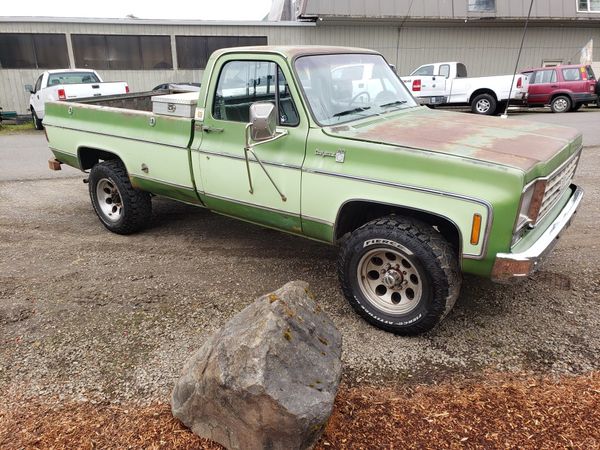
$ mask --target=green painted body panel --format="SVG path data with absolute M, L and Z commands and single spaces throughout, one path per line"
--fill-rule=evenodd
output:
M 130 176 L 131 183 L 135 188 L 153 193 L 154 194 L 170 198 L 176 200 L 195 205 L 203 206 L 197 191 L 193 188 L 186 188 L 175 186 L 159 181 L 137 176 Z
M 296 81 L 293 66 L 293 59 L 308 49 L 277 47 L 267 51 L 264 47 L 215 51 L 207 64 L 198 101 L 197 120 L 168 117 L 145 112 L 70 103 L 48 103 L 45 121 L 51 149 L 60 161 L 78 168 L 78 152 L 89 147 L 113 153 L 123 160 L 135 187 L 185 202 L 200 205 L 225 215 L 325 242 L 335 243 L 339 213 L 345 205 L 357 201 L 397 206 L 442 217 L 454 225 L 460 234 L 463 271 L 489 277 L 497 252 L 509 252 L 523 187 L 536 178 L 548 175 L 581 148 L 581 135 L 571 129 L 527 122 L 436 111 L 422 107 L 410 108 L 359 120 L 335 127 L 320 127 L 309 113 Z M 295 127 L 279 127 L 286 135 L 272 142 L 256 145 L 254 151 L 285 198 L 281 197 L 254 156 L 249 155 L 249 169 L 253 188 L 251 193 L 244 151 L 246 123 L 218 120 L 212 116 L 213 94 L 221 68 L 227 61 L 240 59 L 273 61 L 281 68 L 300 117 L 300 124 Z M 526 234 L 512 251 L 526 249 L 548 226 L 567 200 L 567 193 L 536 228 Z M 481 214 L 483 237 L 475 245 L 470 242 L 473 214 Z M 212 132 L 200 131 L 203 127 L 210 127 Z

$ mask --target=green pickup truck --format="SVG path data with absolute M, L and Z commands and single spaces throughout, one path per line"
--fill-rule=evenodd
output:
M 382 56 L 372 50 L 315 46 L 293 47 L 266 46 L 216 50 L 207 64 L 201 89 L 191 101 L 142 93 L 74 102 L 48 102 L 44 124 L 54 158 L 48 162 L 55 171 L 64 163 L 88 172 L 89 194 L 98 218 L 109 231 L 122 234 L 134 233 L 150 223 L 152 195 L 159 195 L 208 209 L 229 216 L 341 247 L 337 271 L 343 292 L 355 310 L 374 326 L 399 334 L 416 334 L 432 329 L 450 311 L 459 294 L 463 271 L 503 282 L 527 278 L 551 250 L 561 232 L 568 226 L 583 196 L 582 190 L 572 183 L 582 148 L 582 137 L 575 130 L 538 123 L 433 110 L 419 106 Z

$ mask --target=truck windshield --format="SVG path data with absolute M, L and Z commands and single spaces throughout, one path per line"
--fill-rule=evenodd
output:
M 74 84 L 96 83 L 100 82 L 97 76 L 92 72 L 64 72 L 62 73 L 54 73 L 49 75 L 48 82 L 48 86 L 59 85 Z
M 386 62 L 380 55 L 362 54 L 336 54 L 334 55 L 320 55 L 299 57 L 294 64 L 306 98 L 315 119 L 321 125 L 334 125 L 395 110 L 418 106 L 417 103 Z

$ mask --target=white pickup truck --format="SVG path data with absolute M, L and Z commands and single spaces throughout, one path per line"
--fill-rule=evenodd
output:
M 510 96 L 510 100 L 520 104 L 527 95 L 528 81 L 527 76 L 518 73 L 514 78 L 514 83 L 511 91 L 511 83 L 513 83 L 513 75 L 494 76 L 473 78 L 468 78 L 466 66 L 458 62 L 441 62 L 420 66 L 408 76 L 401 76 L 402 81 L 419 101 L 421 103 L 427 105 L 469 105 L 473 113 L 487 115 L 499 114 L 503 111 Z
M 49 101 L 69 100 L 110 95 L 124 94 L 129 92 L 129 85 L 125 82 L 104 82 L 96 71 L 88 69 L 63 69 L 59 70 L 52 70 L 43 72 L 37 79 L 34 89 L 31 90 L 30 102 L 30 109 L 34 126 L 40 131 L 43 127 L 42 123 L 45 113 L 45 103 Z

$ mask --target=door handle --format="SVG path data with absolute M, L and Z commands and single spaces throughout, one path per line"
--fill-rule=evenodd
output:
M 219 133 L 224 131 L 224 129 L 205 125 L 202 125 L 201 130 L 208 133 Z
M 557 88 L 560 86 L 556 85 L 551 85 L 552 88 Z

